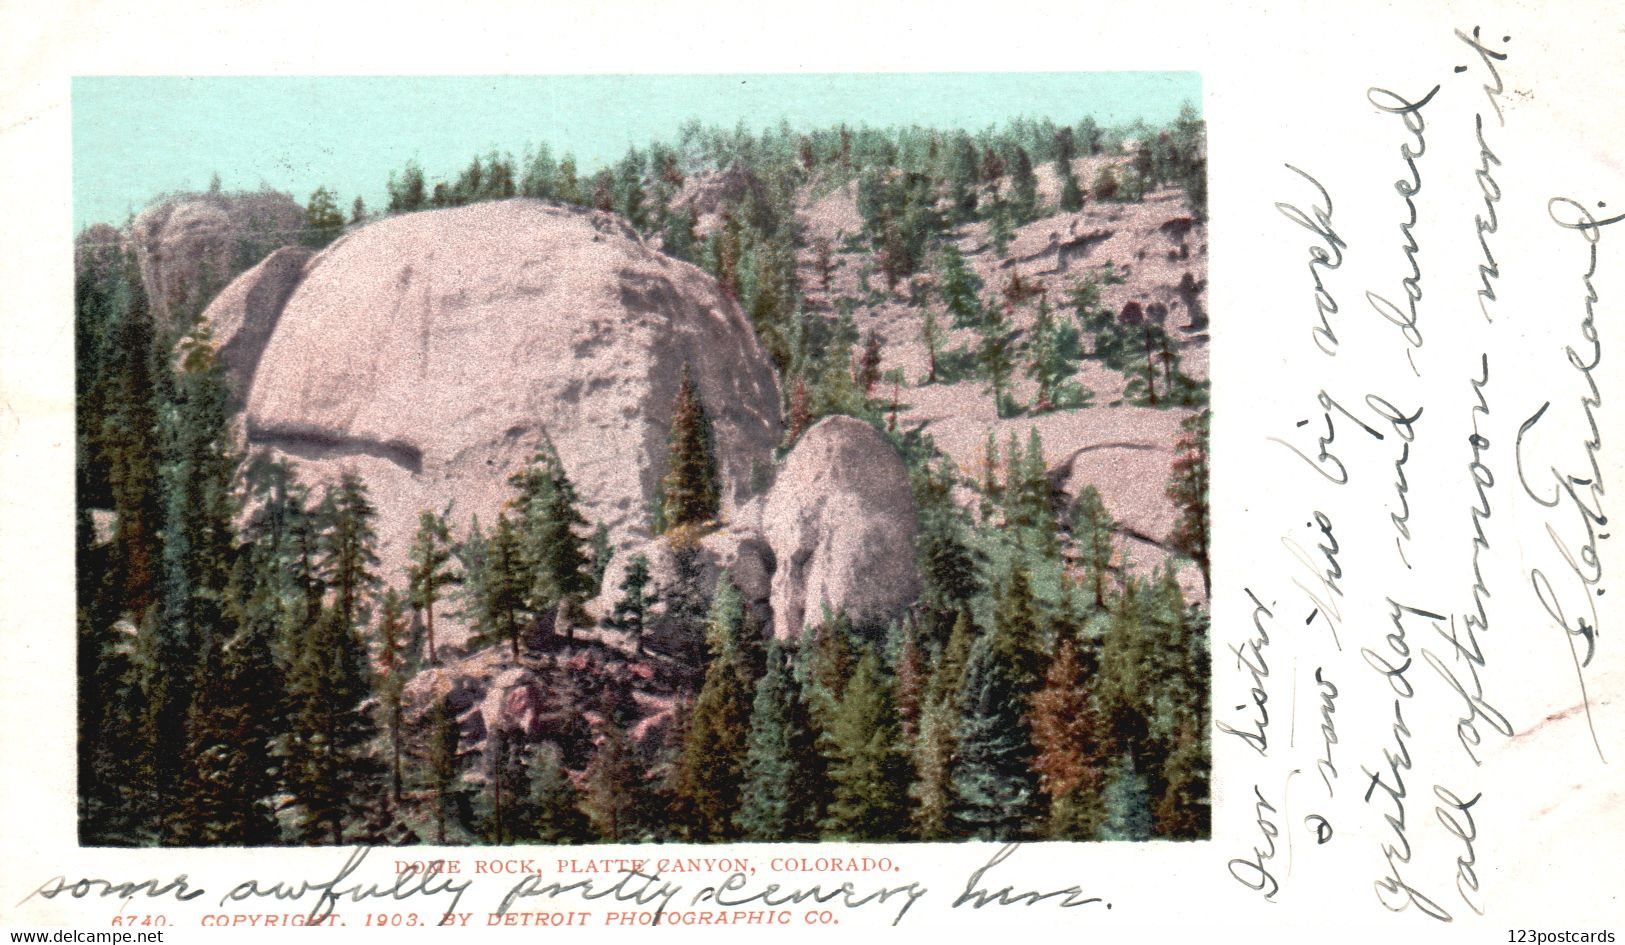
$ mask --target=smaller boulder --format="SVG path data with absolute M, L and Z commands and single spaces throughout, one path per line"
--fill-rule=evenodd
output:
M 855 629 L 878 629 L 901 614 L 917 599 L 921 586 L 916 566 L 917 516 L 906 467 L 894 447 L 869 424 L 850 417 L 832 415 L 816 424 L 803 435 L 785 460 L 763 509 L 763 533 L 774 564 L 770 595 L 775 636 L 782 639 L 798 636 L 807 626 L 821 622 L 824 608 L 845 613 Z

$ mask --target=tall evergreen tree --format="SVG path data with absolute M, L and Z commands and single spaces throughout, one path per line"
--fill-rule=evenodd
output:
M 879 382 L 881 376 L 882 354 L 882 342 L 878 333 L 872 329 L 865 335 L 862 354 L 858 362 L 855 381 L 866 397 L 872 396 L 875 385 Z
M 996 303 L 984 307 L 983 320 L 979 328 L 978 360 L 989 391 L 994 399 L 996 414 L 1001 417 L 1008 416 L 1013 405 L 1009 394 L 1014 363 L 1008 312 Z
M 1211 595 L 1209 547 L 1210 535 L 1208 442 L 1211 411 L 1204 409 L 1182 422 L 1182 434 L 1176 445 L 1177 456 L 1166 491 L 1180 513 L 1169 542 L 1174 548 L 1191 557 L 1199 567 L 1206 592 Z
M 568 204 L 581 205 L 584 201 L 577 175 L 577 166 L 573 155 L 566 153 L 560 163 L 554 190 L 554 197 L 561 202 Z
M 1031 765 L 1034 749 L 1017 672 L 1002 659 L 990 636 L 973 643 L 961 690 L 955 754 L 950 770 L 951 788 L 951 816 L 955 834 L 981 840 L 1016 840 L 1028 837 L 1041 810 L 1041 794 Z
M 482 837 L 488 844 L 505 845 L 516 843 L 527 834 L 536 817 L 530 806 L 530 780 L 523 734 L 503 728 L 498 728 L 487 733 L 484 755 L 486 789 L 482 798 Z
M 108 327 L 109 374 L 106 413 L 99 436 L 109 481 L 115 525 L 109 567 L 123 611 L 139 621 L 156 600 L 162 550 L 160 535 L 164 513 L 159 474 L 158 374 L 167 371 L 166 356 L 158 350 L 154 324 L 133 251 L 125 253 L 121 273 L 113 286 Z
M 615 192 L 615 208 L 638 230 L 644 230 L 649 224 L 646 206 L 647 200 L 642 180 L 644 157 L 634 149 L 629 152 L 616 167 Z
M 535 750 L 530 764 L 531 776 L 530 808 L 533 816 L 530 838 L 544 845 L 563 845 L 583 842 L 592 835 L 591 825 L 580 807 L 581 799 L 563 763 L 562 753 L 553 742 L 541 742 Z
M 667 471 L 662 480 L 665 525 L 669 529 L 701 524 L 712 519 L 718 511 L 720 494 L 710 424 L 689 367 L 685 365 L 674 408 L 670 437 L 670 449 Z
M 1100 839 L 1119 841 L 1143 841 L 1153 838 L 1153 827 L 1148 791 L 1144 778 L 1136 769 L 1132 755 L 1122 754 L 1113 761 L 1107 772 L 1104 799 L 1106 818 L 1100 832 Z
M 1011 164 L 1011 205 L 1017 225 L 1024 224 L 1036 218 L 1038 211 L 1037 179 L 1033 169 L 1031 160 L 1026 150 L 1018 146 L 1014 148 Z
M 347 827 L 357 820 L 372 797 L 377 768 L 365 750 L 376 730 L 362 703 L 371 695 L 368 653 L 358 633 L 366 618 L 366 599 L 378 581 L 371 569 L 376 563 L 372 522 L 376 514 L 360 478 L 349 471 L 325 493 L 321 508 L 320 574 L 333 599 L 306 629 L 296 651 L 289 682 L 294 702 L 289 762 L 289 786 L 302 811 L 301 828 L 307 841 L 343 844 Z
M 205 668 L 187 720 L 188 754 L 195 766 L 188 774 L 186 816 L 181 833 L 188 843 L 257 846 L 277 842 L 280 833 L 271 802 L 276 786 L 270 740 L 278 733 L 280 676 L 271 651 L 273 624 L 255 617 L 256 606 L 247 597 L 255 592 L 247 556 L 241 556 L 234 568 L 228 597 L 229 625 L 241 628 L 221 649 L 205 654 Z
M 397 806 L 403 799 L 404 712 L 404 690 L 416 660 L 410 658 L 405 615 L 405 602 L 397 591 L 391 587 L 384 595 L 381 601 L 378 631 L 380 651 L 378 660 L 381 672 L 379 692 L 384 728 L 387 733 L 390 749 L 391 795 Z
M 1101 722 L 1096 711 L 1092 688 L 1092 668 L 1080 657 L 1074 640 L 1062 639 L 1046 675 L 1044 687 L 1034 699 L 1033 724 L 1036 755 L 1034 766 L 1043 793 L 1050 799 L 1048 834 L 1053 839 L 1095 840 L 1105 818 L 1103 790 L 1107 757 L 1100 736 Z
M 228 622 L 227 596 L 236 548 L 234 521 L 238 509 L 234 488 L 237 457 L 230 439 L 226 388 L 206 337 L 187 338 L 172 398 L 159 419 L 163 461 L 158 473 L 164 500 L 161 597 L 158 618 L 143 642 L 144 689 L 147 699 L 155 820 L 160 842 L 171 843 L 184 839 L 184 821 L 210 800 L 186 790 L 186 779 L 197 770 L 199 743 L 187 734 L 188 715 L 207 675 L 222 672 L 224 642 L 236 631 Z
M 926 349 L 928 364 L 928 371 L 923 383 L 931 384 L 938 382 L 939 358 L 944 339 L 943 332 L 934 309 L 929 303 L 923 307 L 920 338 Z
M 693 708 L 676 774 L 676 791 L 683 797 L 691 821 L 682 825 L 690 840 L 730 840 L 738 835 L 732 819 L 740 804 L 751 709 L 750 689 L 752 682 L 744 643 L 736 636 L 738 628 L 728 596 L 721 593 L 722 603 L 714 606 L 707 622 L 707 648 L 709 655 L 704 681 Z
M 943 248 L 939 257 L 937 281 L 937 291 L 949 316 L 952 326 L 957 329 L 979 328 L 983 321 L 980 298 L 982 282 L 967 266 L 963 256 L 954 244 L 950 243 Z
M 589 819 L 599 839 L 612 843 L 630 842 L 642 838 L 641 816 L 644 808 L 644 769 L 633 745 L 622 728 L 612 720 L 605 719 L 595 727 L 596 748 L 584 774 L 584 789 L 581 800 L 581 808 Z
M 542 144 L 526 163 L 520 184 L 520 192 L 522 196 L 541 199 L 552 199 L 559 169 L 557 162 L 546 144 Z
M 461 748 L 461 731 L 459 722 L 448 693 L 436 692 L 423 723 L 421 756 L 426 771 L 435 825 L 435 843 L 445 845 L 448 839 L 447 822 L 457 817 L 461 804 L 463 792 L 460 786 L 463 763 Z
M 436 666 L 439 662 L 434 626 L 435 606 L 443 597 L 443 589 L 461 583 L 461 577 L 451 566 L 452 554 L 448 521 L 449 509 L 439 514 L 424 509 L 420 514 L 419 528 L 409 554 L 407 573 L 411 606 L 421 615 L 425 625 L 429 663 Z
M 1000 589 L 994 612 L 994 654 L 1009 674 L 1011 683 L 1023 699 L 1023 708 L 1042 680 L 1046 659 L 1046 629 L 1033 592 L 1026 562 L 1019 553 L 1013 556 L 1008 574 Z
M 305 244 L 318 249 L 328 245 L 342 235 L 345 224 L 345 218 L 339 206 L 336 194 L 326 187 L 320 187 L 311 194 L 305 213 Z
M 484 646 L 503 642 L 509 646 L 511 658 L 516 661 L 520 658 L 520 647 L 525 628 L 529 624 L 530 612 L 527 607 L 527 596 L 532 584 L 521 535 L 511 519 L 504 512 L 499 517 L 487 547 L 479 585 L 483 598 L 479 603 L 479 622 L 474 641 Z
M 1072 514 L 1072 535 L 1084 570 L 1085 580 L 1092 594 L 1094 608 L 1098 610 L 1105 607 L 1107 582 L 1111 572 L 1115 550 L 1115 523 L 1105 506 L 1098 490 L 1092 485 L 1086 485 L 1080 492 L 1074 503 Z
M 828 728 L 832 798 L 822 826 L 825 836 L 847 840 L 884 841 L 902 839 L 909 825 L 907 799 L 912 772 L 903 749 L 891 681 L 886 677 L 876 654 L 868 649 L 858 661 Z
M 579 512 L 577 494 L 558 457 L 548 449 L 538 453 L 530 467 L 509 477 L 520 493 L 515 503 L 520 517 L 520 543 L 522 558 L 529 578 L 524 597 L 524 609 L 535 615 L 553 610 L 556 614 L 555 626 L 573 639 L 574 628 L 586 618 L 581 607 L 594 588 L 591 536 L 581 534 L 587 523 Z
M 652 589 L 648 557 L 639 553 L 631 559 L 620 586 L 621 596 L 616 602 L 612 612 L 605 620 L 605 625 L 628 635 L 633 641 L 635 658 L 642 659 L 644 652 L 644 632 L 649 623 L 651 608 L 659 599 Z
M 757 687 L 752 707 L 744 771 L 743 802 L 734 819 L 743 839 L 759 842 L 813 839 L 819 814 L 818 803 L 824 772 L 800 686 L 780 645 L 775 639 L 766 650 L 764 675 Z

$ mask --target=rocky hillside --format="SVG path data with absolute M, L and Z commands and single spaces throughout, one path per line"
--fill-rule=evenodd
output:
M 586 181 L 542 155 L 520 176 L 495 156 L 430 189 L 414 165 L 391 189 L 391 212 L 351 221 L 272 195 L 191 195 L 155 205 L 118 233 L 102 227 L 82 237 L 80 298 L 82 560 L 107 571 L 82 603 L 88 629 L 105 635 L 107 705 L 169 700 L 128 720 L 131 732 L 171 726 L 128 771 L 112 746 L 87 761 L 107 783 L 150 777 L 141 797 L 182 798 L 211 755 L 156 762 L 165 741 L 257 745 L 267 780 L 245 782 L 247 818 L 229 830 L 157 811 L 130 827 L 109 813 L 90 834 L 121 842 L 328 840 L 719 839 L 1197 836 L 1205 830 L 1207 263 L 1200 152 L 1188 126 L 1151 149 L 1022 130 L 1054 154 L 1035 163 L 1014 137 L 981 144 L 920 131 L 691 142 L 683 155 L 656 147 Z M 748 801 L 747 774 L 763 790 L 824 784 L 802 821 L 765 823 Z M 745 743 L 774 745 L 771 725 L 803 726 L 784 740 L 824 759 L 797 776 L 745 764 Z M 356 779 L 391 774 L 391 800 L 334 797 L 323 766 L 353 764 Z M 277 729 L 260 737 L 212 733 L 209 720 L 253 718 L 267 704 Z M 852 797 L 859 768 L 903 780 L 859 802 Z M 1008 771 L 954 774 L 982 756 L 1030 758 Z M 1045 766 L 1064 749 L 1089 776 L 1071 785 Z M 964 792 L 992 777 L 1017 779 L 999 802 Z M 1085 717 L 1101 726 L 1086 742 L 1072 739 Z M 96 787 L 116 811 L 122 787 Z

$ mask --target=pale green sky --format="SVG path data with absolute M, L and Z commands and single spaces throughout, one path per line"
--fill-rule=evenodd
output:
M 217 171 L 227 191 L 268 185 L 291 193 L 302 203 L 317 186 L 333 187 L 345 206 L 358 194 L 373 208 L 383 206 L 387 174 L 415 157 L 431 179 L 456 174 L 472 155 L 495 148 L 521 155 L 527 145 L 547 144 L 557 155 L 572 150 L 585 171 L 621 156 L 629 145 L 676 139 L 677 128 L 687 119 L 730 127 L 741 121 L 754 131 L 786 120 L 798 130 L 839 124 L 882 126 L 911 124 L 976 130 L 1020 116 L 1071 124 L 1089 114 L 1102 124 L 1169 121 L 1185 101 L 1201 106 L 1200 75 L 1179 73 L 924 74 L 471 77 L 79 77 L 73 83 L 74 222 L 77 229 L 96 222 L 119 223 L 164 191 L 204 189 Z

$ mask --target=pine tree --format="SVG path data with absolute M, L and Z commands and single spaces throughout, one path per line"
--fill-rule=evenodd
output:
M 771 641 L 765 655 L 765 673 L 757 687 L 752 709 L 744 772 L 743 802 L 734 819 L 743 839 L 759 842 L 813 839 L 820 814 L 819 805 L 825 775 L 801 688 L 778 641 Z
M 377 771 L 365 751 L 376 730 L 361 704 L 371 694 L 367 652 L 357 632 L 366 619 L 365 600 L 378 581 L 370 569 L 376 562 L 372 521 L 376 514 L 359 477 L 347 471 L 336 486 L 328 488 L 322 503 L 319 539 L 321 583 L 331 589 L 332 603 L 309 625 L 297 651 L 289 681 L 294 703 L 289 785 L 302 810 L 301 828 L 309 842 L 324 837 L 333 844 L 343 843 L 345 831 L 373 795 L 372 786 Z
M 1173 749 L 1165 762 L 1163 780 L 1166 786 L 1153 808 L 1156 836 L 1177 839 L 1201 839 L 1209 834 L 1208 751 L 1205 738 L 1196 731 L 1194 725 L 1180 727 L 1175 739 Z
M 271 652 L 272 624 L 254 618 L 255 605 L 248 599 L 254 582 L 246 556 L 237 559 L 228 593 L 228 624 L 242 628 L 224 646 L 205 655 L 205 667 L 187 720 L 188 754 L 195 764 L 186 787 L 188 801 L 181 835 L 190 843 L 259 846 L 277 842 L 280 834 L 270 800 L 275 791 L 271 739 L 279 730 L 280 675 Z
M 911 615 L 900 622 L 893 623 L 888 634 L 887 646 L 894 684 L 894 698 L 902 740 L 911 744 L 918 735 L 918 726 L 929 678 L 927 666 L 928 652 L 922 643 L 918 629 Z
M 698 238 L 696 231 L 698 224 L 697 210 L 691 205 L 685 207 L 668 209 L 664 214 L 664 223 L 662 229 L 662 249 L 669 255 L 691 262 L 697 261 L 697 250 Z
M 580 808 L 581 798 L 565 767 L 558 746 L 551 742 L 542 742 L 535 748 L 531 761 L 530 807 L 533 819 L 530 838 L 543 845 L 563 845 L 583 842 L 591 836 L 591 824 Z
M 676 791 L 685 799 L 692 821 L 683 825 L 690 840 L 728 840 L 737 837 L 733 819 L 740 804 L 751 709 L 751 681 L 744 642 L 738 638 L 734 607 L 724 591 L 721 605 L 714 604 L 707 621 L 707 647 L 709 654 L 705 677 L 694 707 L 678 765 Z M 724 580 L 718 589 L 732 586 Z
M 1092 339 L 1092 356 L 1114 370 L 1121 370 L 1127 362 L 1127 333 L 1113 311 L 1102 302 L 1102 287 L 1121 283 L 1122 279 L 1109 264 L 1100 275 L 1091 274 L 1071 289 L 1068 296 L 1079 328 Z
M 1144 592 L 1139 580 L 1127 575 L 1123 581 L 1123 590 L 1112 613 L 1103 642 L 1098 700 L 1105 730 L 1111 734 L 1111 749 L 1115 754 L 1132 753 L 1139 757 L 1148 754 L 1150 732 L 1148 708 L 1154 704 L 1155 684 L 1159 674 L 1156 655 L 1145 624 L 1141 599 Z
M 440 845 L 447 844 L 447 816 L 455 816 L 460 806 L 462 794 L 460 787 L 462 764 L 460 725 L 447 693 L 436 692 L 424 722 L 424 748 L 422 753 L 432 794 L 435 825 L 435 842 Z
M 484 753 L 486 790 L 482 799 L 482 839 L 493 845 L 506 845 L 515 843 L 527 833 L 536 816 L 530 806 L 529 775 L 523 734 L 502 727 L 487 732 Z
M 1099 738 L 1100 724 L 1092 694 L 1092 670 L 1079 656 L 1077 647 L 1071 639 L 1062 640 L 1047 672 L 1044 687 L 1034 699 L 1033 732 L 1037 753 L 1034 764 L 1042 791 L 1050 800 L 1048 834 L 1053 839 L 1095 840 L 1104 820 L 1105 747 Z
M 952 208 L 953 219 L 957 222 L 966 222 L 974 219 L 978 202 L 977 186 L 979 182 L 978 156 L 974 144 L 967 134 L 959 133 L 955 137 L 952 149 L 953 155 L 948 176 L 948 186 Z
M 426 188 L 424 176 L 421 167 L 415 162 L 408 162 L 399 184 L 391 174 L 388 190 L 390 197 L 388 208 L 391 212 L 411 212 L 421 209 L 426 201 Z
M 450 509 L 437 515 L 429 510 L 421 511 L 419 528 L 409 554 L 407 573 L 411 606 L 422 616 L 426 629 L 429 664 L 439 664 L 434 627 L 436 603 L 442 599 L 442 589 L 461 583 L 462 579 L 450 566 L 452 554 L 447 518 Z
M 1017 225 L 1024 224 L 1036 218 L 1038 211 L 1037 181 L 1030 158 L 1025 149 L 1016 146 L 1011 163 L 1011 204 Z
M 319 249 L 330 244 L 344 232 L 345 220 L 334 192 L 325 187 L 320 187 L 311 194 L 305 213 L 305 245 Z
M 620 585 L 621 596 L 616 602 L 612 613 L 605 621 L 605 625 L 630 636 L 634 645 L 634 657 L 640 659 L 644 656 L 644 631 L 648 625 L 650 610 L 658 598 L 650 588 L 651 581 L 648 557 L 639 553 L 630 560 L 626 573 Z
M 1075 333 L 1055 319 L 1046 299 L 1040 299 L 1035 322 L 1030 334 L 1027 375 L 1037 382 L 1034 409 L 1040 413 L 1059 407 L 1070 408 L 1087 405 L 1088 391 L 1070 379 L 1074 371 L 1074 352 L 1077 346 Z
M 1143 777 L 1138 773 L 1132 755 L 1124 754 L 1115 759 L 1107 772 L 1104 796 L 1106 819 L 1100 831 L 1100 838 L 1104 840 L 1127 841 L 1143 841 L 1153 838 L 1153 827 L 1147 788 Z
M 1098 490 L 1092 485 L 1087 485 L 1080 492 L 1074 504 L 1072 515 L 1072 534 L 1084 568 L 1085 578 L 1092 593 L 1094 607 L 1098 610 L 1104 608 L 1106 600 L 1106 588 L 1115 552 L 1115 523 L 1106 508 Z
M 926 349 L 928 361 L 928 373 L 924 383 L 936 383 L 938 379 L 939 363 L 939 354 L 944 341 L 943 333 L 933 308 L 927 303 L 922 312 L 921 340 Z
M 824 834 L 835 839 L 873 841 L 897 840 L 904 837 L 909 821 L 906 801 L 912 772 L 903 750 L 891 682 L 884 674 L 874 651 L 865 651 L 846 685 L 827 733 L 830 746 L 832 799 L 822 825 Z
M 525 603 L 532 583 L 520 533 L 507 514 L 502 513 L 487 545 L 483 572 L 480 576 L 480 589 L 483 593 L 479 608 L 479 625 L 474 642 L 484 646 L 506 641 L 513 660 L 519 660 L 521 639 L 530 616 Z
M 957 723 L 956 698 L 928 698 L 921 714 L 914 758 L 916 777 L 912 792 L 915 803 L 912 815 L 912 830 L 919 839 L 927 841 L 945 840 L 951 837 L 952 824 L 950 812 L 952 801 L 951 765 L 954 748 L 954 731 Z
M 156 820 L 160 842 L 171 843 L 183 838 L 186 818 L 197 820 L 197 808 L 211 799 L 185 790 L 187 778 L 197 771 L 199 743 L 188 735 L 187 722 L 204 681 L 222 670 L 224 642 L 235 632 L 226 604 L 236 550 L 234 521 L 238 508 L 235 493 L 236 456 L 229 436 L 227 396 L 219 365 L 205 336 L 194 336 L 183 347 L 181 370 L 174 380 L 173 400 L 162 411 L 159 428 L 163 459 L 158 471 L 164 502 L 161 597 L 154 631 L 142 639 Z
M 665 524 L 667 529 L 701 524 L 714 518 L 718 511 L 720 493 L 713 451 L 711 426 L 689 368 L 685 365 L 673 413 L 667 471 L 662 479 Z
M 969 606 L 982 587 L 979 571 L 980 561 L 968 538 L 969 526 L 966 513 L 952 497 L 956 477 L 946 459 L 934 474 L 928 467 L 917 474 L 915 490 L 919 515 L 918 561 L 922 585 L 919 600 L 923 636 L 935 645 L 941 645 L 946 639 L 956 617 Z
M 1059 202 L 1062 210 L 1068 212 L 1079 212 L 1083 207 L 1085 198 L 1081 187 L 1075 175 L 1068 167 L 1063 173 L 1062 189 Z
M 378 632 L 380 643 L 379 663 L 382 673 L 379 690 L 384 726 L 389 738 L 391 758 L 391 795 L 397 805 L 401 802 L 403 787 L 404 712 L 403 699 L 405 685 L 411 674 L 413 661 L 409 655 L 404 601 L 396 590 L 391 587 L 382 598 Z
M 1024 708 L 1042 680 L 1046 653 L 1046 631 L 1031 586 L 1027 565 L 1019 554 L 1013 557 L 1008 575 L 1002 586 L 995 606 L 993 639 L 995 655 L 1009 675 L 1009 681 L 1022 698 Z
M 1028 837 L 1039 813 L 1041 796 L 1031 765 L 1033 754 L 1031 732 L 1025 713 L 1025 701 L 1015 672 L 999 655 L 992 638 L 985 637 L 973 643 L 959 700 L 959 716 L 955 739 L 957 747 L 950 769 L 952 829 L 955 835 L 984 840 L 1016 840 Z
M 1112 201 L 1117 199 L 1122 188 L 1113 166 L 1108 164 L 1101 167 L 1096 176 L 1092 189 L 1092 196 L 1098 200 Z
M 530 578 L 524 593 L 524 609 L 532 614 L 556 612 L 555 627 L 563 628 L 567 637 L 573 639 L 574 628 L 583 621 L 582 603 L 592 593 L 594 580 L 590 537 L 580 533 L 587 523 L 578 510 L 576 492 L 557 456 L 549 450 L 539 452 L 529 468 L 510 476 L 510 482 L 520 490 L 515 503 L 520 515 L 520 543 L 523 566 Z
M 1181 514 L 1169 539 L 1173 548 L 1189 556 L 1197 563 L 1203 579 L 1205 592 L 1211 596 L 1209 551 L 1210 517 L 1208 495 L 1209 466 L 1208 451 L 1210 412 L 1205 409 L 1182 422 L 1183 433 L 1176 444 L 1177 455 L 1165 493 Z
M 981 477 L 978 487 L 981 497 L 979 504 L 980 520 L 985 524 L 991 521 L 996 507 L 1002 503 L 1002 488 L 998 479 L 1000 464 L 996 434 L 994 428 L 990 427 L 985 438 L 981 466 Z
M 162 549 L 160 535 L 164 514 L 158 469 L 159 424 L 157 375 L 167 370 L 154 337 L 154 325 L 134 253 L 127 250 L 109 301 L 109 373 L 106 415 L 99 435 L 107 468 L 115 525 L 108 568 L 123 610 L 139 621 L 156 600 Z
M 607 213 L 612 212 L 616 209 L 614 200 L 615 184 L 614 174 L 607 167 L 597 172 L 592 179 L 592 207 L 599 211 Z
M 882 358 L 882 342 L 878 333 L 872 329 L 865 336 L 863 350 L 854 381 L 862 390 L 865 397 L 872 397 L 874 387 L 880 381 Z
M 554 198 L 554 187 L 559 168 L 546 144 L 542 144 L 531 158 L 527 162 L 520 186 L 520 194 L 530 198 L 549 199 Z
M 980 337 L 978 356 L 983 375 L 988 383 L 988 390 L 993 396 L 997 415 L 1003 417 L 1008 415 L 1011 405 L 1009 393 L 1011 376 L 1014 367 L 1009 330 L 1009 313 L 996 304 L 985 306 L 983 321 L 979 329 Z
M 955 244 L 949 243 L 942 250 L 939 258 L 937 291 L 942 300 L 953 327 L 957 329 L 979 328 L 984 320 L 980 301 L 981 281 L 967 266 L 962 255 Z
M 580 205 L 584 203 L 577 175 L 577 166 L 572 154 L 566 153 L 560 163 L 554 193 L 555 198 L 561 202 L 567 204 Z
M 638 840 L 643 832 L 640 823 L 644 788 L 643 767 L 626 733 L 613 720 L 604 720 L 595 727 L 596 749 L 584 775 L 584 788 L 581 805 L 599 839 L 613 844 Z
M 615 207 L 637 230 L 644 230 L 648 225 L 645 195 L 642 178 L 644 159 L 635 149 L 629 151 L 616 168 Z
M 822 732 L 830 730 L 843 690 L 857 658 L 846 614 L 831 612 L 826 603 L 821 621 L 806 632 L 798 652 L 797 670 L 815 729 Z
M 811 424 L 808 393 L 805 378 L 798 375 L 791 398 L 786 439 L 787 444 L 794 444 Z

